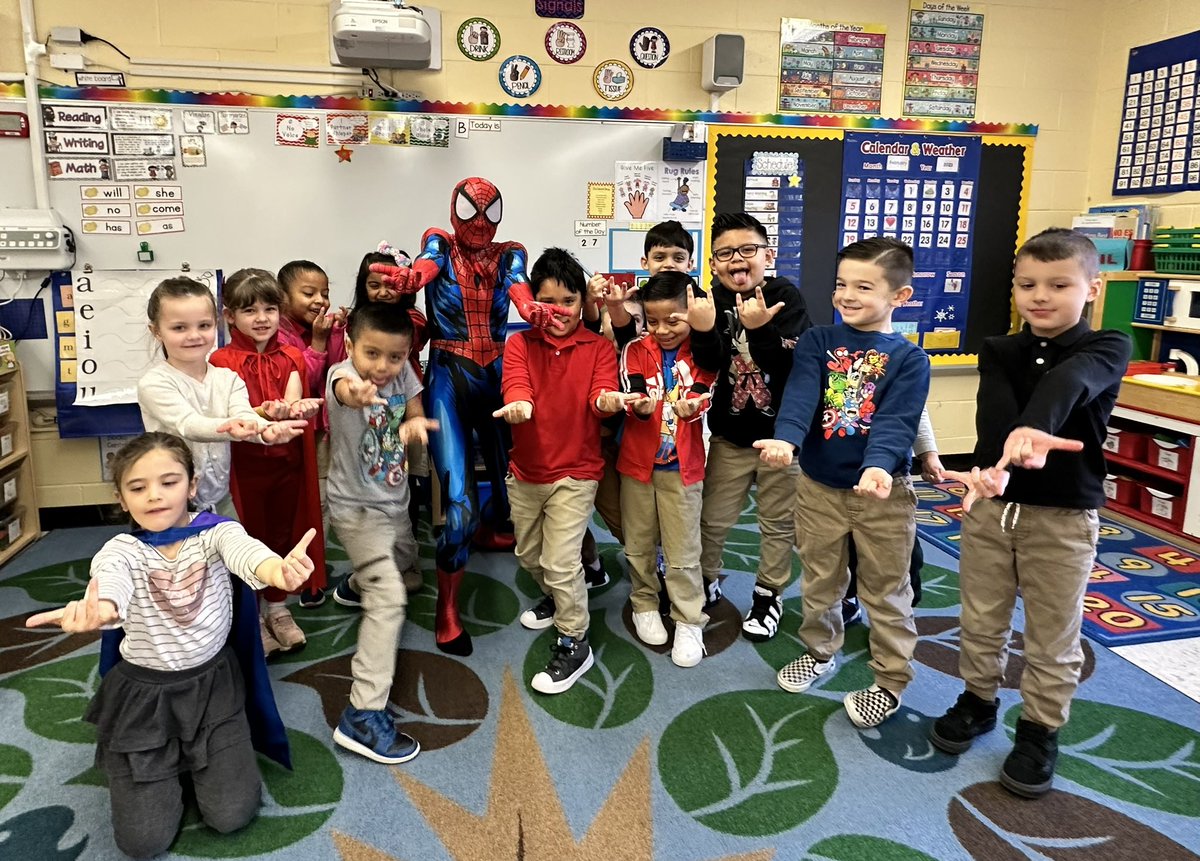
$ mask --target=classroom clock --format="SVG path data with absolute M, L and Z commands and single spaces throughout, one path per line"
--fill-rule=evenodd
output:
M 19 112 L 0 112 L 0 137 L 22 137 L 26 138 L 30 137 L 28 118 L 26 114 Z

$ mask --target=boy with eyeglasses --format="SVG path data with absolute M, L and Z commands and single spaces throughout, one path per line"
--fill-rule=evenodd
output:
M 775 635 L 782 612 L 781 592 L 789 580 L 795 535 L 794 514 L 798 462 L 784 469 L 772 469 L 762 463 L 753 442 L 775 437 L 775 420 L 792 364 L 793 349 L 799 335 L 812 326 L 805 303 L 797 287 L 784 277 L 765 278 L 776 257 L 762 224 L 748 213 L 722 213 L 715 216 L 711 229 L 713 290 L 720 353 L 717 380 L 708 419 L 711 436 L 705 479 L 701 519 L 701 559 L 707 610 L 721 598 L 719 579 L 725 540 L 745 505 L 752 485 L 758 485 L 758 521 L 761 537 L 760 561 L 751 606 L 743 622 L 743 636 L 752 641 L 766 641 Z

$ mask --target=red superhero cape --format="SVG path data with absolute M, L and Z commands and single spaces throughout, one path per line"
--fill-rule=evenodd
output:
M 311 421 L 302 436 L 286 444 L 269 446 L 248 442 L 231 442 L 232 462 L 230 490 L 240 519 L 248 534 L 262 541 L 276 553 L 286 555 L 310 527 L 316 529 L 318 539 L 310 544 L 308 554 L 314 563 L 314 571 L 304 588 L 326 588 L 325 547 L 320 506 L 315 439 L 315 421 Z M 303 354 L 294 347 L 281 343 L 275 335 L 260 354 L 250 338 L 233 328 L 230 344 L 217 350 L 209 359 L 212 365 L 232 369 L 246 384 L 251 405 L 257 408 L 265 401 L 283 398 L 290 372 L 299 373 L 303 394 L 309 390 Z M 293 502 L 297 503 L 290 523 L 279 522 L 278 515 L 281 506 Z

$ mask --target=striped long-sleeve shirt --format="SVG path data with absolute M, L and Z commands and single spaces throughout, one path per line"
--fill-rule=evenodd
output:
M 198 666 L 215 656 L 226 643 L 232 620 L 232 584 L 228 573 L 232 572 L 257 590 L 267 585 L 253 575 L 259 564 L 276 555 L 262 543 L 248 536 L 241 524 L 229 520 L 183 540 L 173 559 L 129 534 L 118 535 L 106 543 L 91 561 L 91 576 L 98 580 L 98 597 L 115 603 L 125 635 L 120 648 L 123 659 L 148 669 L 177 671 Z

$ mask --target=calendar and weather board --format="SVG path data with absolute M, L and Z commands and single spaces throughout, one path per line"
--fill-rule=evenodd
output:
M 847 132 L 844 139 L 839 245 L 843 246 L 872 236 L 893 237 L 911 246 L 914 254 L 913 297 L 893 314 L 893 328 L 929 352 L 961 350 L 969 302 L 973 238 L 981 157 L 981 140 L 974 136 L 890 134 Z

